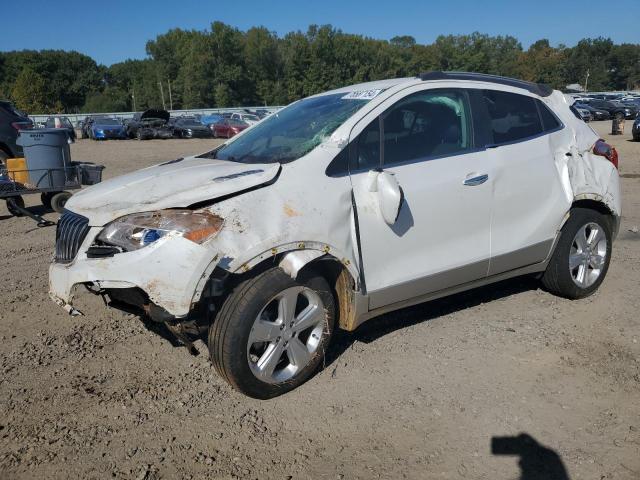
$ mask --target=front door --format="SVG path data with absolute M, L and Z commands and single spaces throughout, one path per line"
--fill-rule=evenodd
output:
M 358 224 L 365 285 L 372 309 L 482 278 L 487 275 L 490 253 L 490 230 L 492 191 L 492 181 L 487 151 L 475 149 L 468 92 L 457 89 L 428 89 L 408 94 L 375 119 L 350 143 L 350 167 Z M 393 174 L 403 192 L 403 200 L 398 217 L 393 225 L 386 223 L 380 212 L 380 192 L 371 191 L 378 170 Z

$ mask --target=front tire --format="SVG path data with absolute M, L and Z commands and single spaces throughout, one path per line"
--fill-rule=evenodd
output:
M 320 366 L 334 329 L 335 317 L 334 297 L 326 280 L 317 275 L 300 276 L 295 280 L 278 267 L 268 270 L 237 285 L 225 301 L 209 331 L 208 343 L 211 360 L 219 374 L 236 389 L 248 396 L 259 399 L 273 398 L 294 389 L 308 380 Z
M 562 229 L 560 239 L 544 274 L 542 278 L 542 283 L 547 290 L 559 296 L 571 299 L 577 299 L 586 297 L 594 293 L 603 281 L 609 268 L 612 245 L 612 225 L 611 218 L 591 209 L 575 208 L 570 211 L 570 216 Z

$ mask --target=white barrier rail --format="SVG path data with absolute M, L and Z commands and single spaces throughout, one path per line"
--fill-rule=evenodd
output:
M 248 111 L 265 110 L 271 112 L 279 110 L 282 106 L 253 106 L 249 107 L 215 108 L 192 109 L 174 110 L 169 110 L 170 115 L 174 117 L 194 115 L 201 115 L 220 114 L 224 112 L 235 112 L 248 113 Z M 108 113 L 100 113 L 54 114 L 40 114 L 28 115 L 34 123 L 44 123 L 49 117 L 65 117 L 69 119 L 75 127 L 77 122 L 83 120 L 87 117 L 95 116 L 117 118 L 123 120 L 133 117 L 136 112 L 110 112 Z

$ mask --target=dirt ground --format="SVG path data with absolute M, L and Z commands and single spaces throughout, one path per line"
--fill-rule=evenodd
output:
M 640 143 L 630 142 L 630 135 L 609 137 L 610 121 L 593 125 L 620 151 L 624 214 L 608 277 L 597 294 L 585 300 L 569 301 L 547 294 L 533 279 L 516 279 L 387 315 L 337 337 L 324 369 L 300 389 L 272 401 L 257 401 L 241 396 L 220 379 L 210 364 L 204 343 L 196 343 L 202 354 L 196 357 L 147 328 L 137 317 L 106 309 L 100 299 L 87 294 L 78 296 L 78 306 L 87 316 L 72 318 L 48 299 L 47 267 L 54 247 L 55 227 L 39 229 L 30 219 L 10 217 L 0 201 L 0 478 L 131 478 L 368 479 L 372 478 L 457 479 L 640 479 Z M 108 177 L 211 148 L 215 141 L 195 140 L 96 142 L 81 140 L 72 147 L 72 158 L 106 164 Z M 530 435 L 537 442 L 510 442 L 514 455 L 493 455 L 491 449 L 492 437 L 522 434 Z M 546 474 L 528 477 L 545 468 Z

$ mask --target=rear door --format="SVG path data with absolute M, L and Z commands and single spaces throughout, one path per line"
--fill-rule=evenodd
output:
M 556 152 L 554 135 L 563 135 L 563 124 L 538 98 L 523 94 L 494 90 L 481 90 L 487 120 L 480 123 L 486 126 L 494 191 L 491 226 L 491 257 L 489 276 L 542 261 L 549 253 L 561 222 L 568 208 L 567 200 L 554 159 Z

